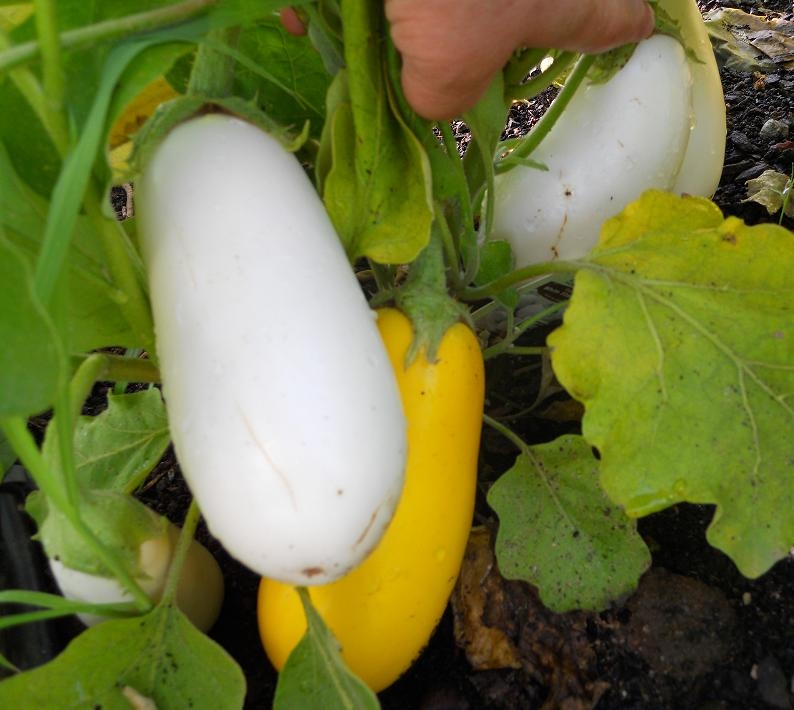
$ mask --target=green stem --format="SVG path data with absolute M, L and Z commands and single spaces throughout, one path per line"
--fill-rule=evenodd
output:
M 453 289 L 457 292 L 461 290 L 465 287 L 465 283 L 462 279 L 460 267 L 461 262 L 457 245 L 445 215 L 440 206 L 436 202 L 435 209 L 435 218 L 438 229 L 439 238 L 442 244 L 452 283 Z
M 438 223 L 435 219 L 430 239 L 426 247 L 412 263 L 405 284 L 397 290 L 395 298 L 396 304 L 410 319 L 414 332 L 414 337 L 406 357 L 406 363 L 410 364 L 419 353 L 423 351 L 428 362 L 434 362 L 439 343 L 448 329 L 455 323 L 468 318 L 468 310 L 452 298 L 447 292 L 446 269 L 443 244 Z
M 37 102 L 37 110 L 41 112 L 44 118 L 43 122 L 59 151 L 67 147 L 69 143 L 69 131 L 64 106 L 66 90 L 55 0 L 34 0 L 34 15 L 42 61 L 43 85 L 43 100 Z
M 60 510 L 69 510 L 69 503 L 64 489 L 61 483 L 48 466 L 33 436 L 28 429 L 26 421 L 23 417 L 14 416 L 0 419 L 0 426 L 8 442 L 25 469 L 30 473 L 38 487 L 49 500 Z
M 465 290 L 461 295 L 464 300 L 475 301 L 495 297 L 506 289 L 534 277 L 558 273 L 575 273 L 583 266 L 578 262 L 553 261 L 533 264 L 523 267 L 493 281 L 478 287 L 472 287 Z
M 64 132 L 64 127 L 61 122 L 55 124 L 46 106 L 46 97 L 41 85 L 31 70 L 22 66 L 9 71 L 9 75 L 15 86 L 28 103 L 45 129 L 60 156 L 64 156 L 68 150 L 69 144 L 68 133 Z M 7 35 L 0 31 L 0 51 L 7 49 L 10 45 Z
M 522 86 L 525 78 L 544 58 L 550 54 L 552 50 L 545 48 L 531 48 L 516 51 L 503 70 L 503 77 L 505 88 L 510 89 Z
M 508 353 L 512 355 L 542 355 L 546 347 L 521 347 L 513 345 L 518 338 L 540 321 L 564 309 L 569 301 L 561 301 L 548 307 L 531 317 L 521 322 L 517 328 L 512 327 L 512 311 L 508 311 L 508 329 L 504 339 L 483 351 L 484 359 L 492 358 L 504 353 Z
M 63 386 L 58 388 L 55 401 L 54 415 L 49 426 L 55 426 L 60 463 L 61 475 L 70 510 L 79 511 L 81 498 L 77 478 L 74 454 L 74 435 L 77 417 L 82 407 L 83 399 L 73 406 L 70 387 Z
M 563 52 L 556 58 L 551 66 L 545 71 L 534 77 L 516 89 L 514 98 L 520 100 L 528 100 L 535 97 L 550 86 L 561 76 L 567 71 L 579 55 L 573 52 Z
M 124 294 L 125 298 L 120 307 L 139 342 L 151 356 L 155 358 L 155 349 L 153 337 L 153 323 L 148 299 L 143 288 L 144 274 L 144 267 L 125 230 L 116 220 L 112 220 L 102 213 L 98 187 L 89 183 L 84 204 L 84 208 L 99 234 L 104 252 L 105 260 L 115 286 Z
M 506 141 L 497 147 L 497 152 L 502 155 L 507 147 L 515 146 L 507 157 L 496 163 L 495 168 L 497 172 L 503 172 L 528 157 L 548 134 L 573 97 L 575 93 L 585 78 L 596 57 L 595 55 L 583 55 L 576 64 L 568 79 L 560 92 L 535 126 L 526 136 L 516 142 Z
M 230 27 L 211 30 L 208 34 L 206 39 L 199 46 L 191 73 L 187 90 L 187 94 L 215 98 L 222 98 L 231 95 L 233 87 L 235 58 L 226 52 L 219 51 L 216 47 L 236 46 L 240 35 L 240 27 Z
M 169 570 L 168 575 L 161 602 L 169 603 L 175 600 L 182 568 L 191 544 L 193 540 L 200 516 L 200 511 L 194 498 L 187 512 L 173 555 Z
M 483 418 L 484 423 L 496 430 L 517 447 L 522 454 L 530 455 L 530 450 L 528 445 L 514 432 L 505 425 L 484 413 Z
M 64 50 L 84 48 L 103 41 L 148 31 L 175 24 L 200 14 L 221 0 L 185 0 L 187 1 L 165 7 L 110 20 L 67 31 L 60 35 L 60 48 Z M 39 55 L 41 48 L 36 40 L 17 45 L 0 53 L 0 72 L 30 61 Z
M 537 356 L 542 355 L 546 348 L 542 346 L 515 346 L 511 344 L 501 348 L 502 343 L 497 344 L 484 350 L 483 355 L 484 360 L 492 359 L 497 356 L 503 354 L 522 356 Z
M 72 370 L 78 370 L 89 360 L 97 360 L 101 362 L 101 368 L 97 370 L 96 381 L 105 380 L 114 382 L 123 381 L 129 383 L 161 383 L 161 376 L 159 370 L 154 363 L 150 360 L 139 357 L 132 357 L 103 353 L 93 353 L 86 355 L 76 355 L 71 357 L 71 364 Z

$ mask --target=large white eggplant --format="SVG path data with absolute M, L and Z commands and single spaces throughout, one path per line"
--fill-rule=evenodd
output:
M 273 137 L 238 118 L 216 114 L 193 119 L 176 127 L 156 150 L 136 188 L 141 246 L 148 272 L 164 394 L 177 458 L 211 531 L 232 555 L 259 574 L 294 584 L 326 584 L 350 571 L 376 546 L 392 516 L 402 490 L 406 451 L 404 418 L 393 372 L 371 311 L 320 200 L 298 161 Z

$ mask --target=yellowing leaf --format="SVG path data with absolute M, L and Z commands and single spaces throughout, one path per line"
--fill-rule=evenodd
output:
M 794 191 L 794 181 L 785 174 L 770 169 L 765 171 L 758 177 L 747 181 L 748 196 L 743 202 L 753 201 L 765 207 L 770 215 L 784 209 L 787 216 L 794 218 L 794 198 L 790 197 L 789 193 Z
M 710 201 L 650 191 L 604 225 L 600 243 L 582 264 L 562 327 L 549 336 L 554 369 L 562 384 L 585 405 L 583 436 L 601 452 L 601 486 L 631 516 L 646 515 L 680 501 L 716 504 L 716 513 L 707 534 L 710 543 L 728 554 L 747 577 L 756 577 L 786 555 L 794 544 L 794 488 L 791 484 L 794 443 L 794 234 L 776 225 L 747 226 L 734 217 L 726 219 Z
M 132 137 L 160 104 L 178 96 L 177 92 L 171 86 L 164 77 L 159 77 L 143 88 L 145 89 L 127 105 L 120 116 L 114 123 L 111 129 L 108 140 L 110 149 L 114 149 L 128 142 Z
M 33 5 L 31 1 L 24 3 L 10 4 L 0 8 L 0 31 L 5 32 L 9 32 L 14 28 L 21 24 L 25 20 L 33 13 Z

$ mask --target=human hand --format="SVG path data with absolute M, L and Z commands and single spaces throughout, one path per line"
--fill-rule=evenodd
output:
M 418 113 L 429 119 L 448 119 L 461 114 L 473 106 L 482 95 L 495 75 L 507 62 L 515 49 L 522 47 L 543 47 L 592 53 L 600 52 L 647 37 L 653 32 L 653 12 L 644 0 L 470 0 L 385 0 L 385 12 L 391 26 L 392 40 L 402 56 L 402 87 L 407 100 Z
M 407 101 L 420 115 L 430 119 L 448 119 L 459 115 L 475 105 L 495 76 L 518 47 L 542 47 L 591 53 L 596 53 L 645 38 L 653 32 L 654 23 L 653 14 L 646 0 L 501 0 L 385 0 L 385 10 L 394 43 L 402 57 L 402 86 Z M 285 28 L 296 35 L 305 30 L 293 9 L 283 9 L 280 15 Z

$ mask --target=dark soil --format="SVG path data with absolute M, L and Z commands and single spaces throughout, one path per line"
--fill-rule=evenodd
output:
M 384 709 L 458 710 L 488 708 L 644 709 L 745 710 L 794 707 L 794 558 L 783 560 L 759 580 L 743 579 L 729 559 L 705 543 L 705 530 L 714 511 L 707 506 L 681 505 L 639 521 L 639 529 L 653 551 L 653 566 L 634 595 L 605 613 L 554 614 L 543 607 L 529 584 L 505 581 L 492 570 L 477 590 L 487 610 L 489 626 L 501 630 L 514 667 L 476 671 L 456 642 L 452 608 L 446 613 L 426 650 L 404 677 L 379 696 Z M 759 75 L 722 70 L 729 122 L 724 175 L 714 200 L 726 215 L 736 215 L 750 224 L 777 221 L 758 204 L 745 202 L 747 181 L 769 167 L 790 175 L 794 145 L 787 136 L 763 137 L 761 128 L 772 117 L 794 129 L 794 74 Z M 203 528 L 198 535 L 218 558 L 226 577 L 226 597 L 221 617 L 211 634 L 241 665 L 248 681 L 247 708 L 269 708 L 277 679 L 263 652 L 255 625 L 258 577 L 231 559 Z M 167 456 L 152 476 L 142 497 L 176 522 L 181 522 L 189 497 L 172 456 Z M 513 454 L 498 437 L 485 432 L 481 461 L 483 488 L 511 465 Z M 486 556 L 478 562 L 493 569 L 488 538 L 496 523 L 492 512 L 481 499 L 476 515 L 478 547 L 470 554 Z M 528 417 L 521 432 L 533 443 L 550 440 L 572 427 L 570 423 Z M 768 0 L 763 8 L 752 2 L 729 2 L 747 12 L 792 18 L 791 0 Z M 536 105 L 523 105 L 511 115 L 508 133 L 521 133 L 541 114 L 548 96 Z M 516 366 L 506 357 L 487 372 L 493 388 Z M 76 629 L 66 624 L 57 629 L 62 641 Z M 720 6 L 716 0 L 701 4 L 704 10 Z M 457 127 L 464 142 L 466 127 Z

